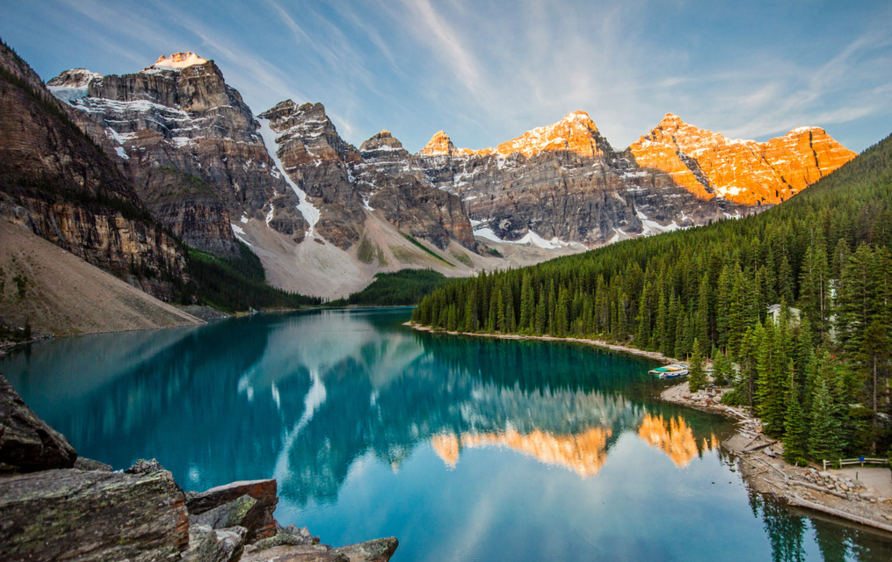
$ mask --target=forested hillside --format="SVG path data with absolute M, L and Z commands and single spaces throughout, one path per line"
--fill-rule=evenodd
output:
M 619 243 L 577 256 L 562 258 L 531 267 L 455 281 L 433 292 L 414 310 L 413 321 L 447 330 L 563 336 L 599 336 L 673 357 L 710 356 L 716 359 L 720 379 L 728 373 L 736 384 L 733 400 L 754 406 L 769 434 L 785 437 L 787 457 L 791 459 L 836 458 L 847 450 L 860 453 L 884 453 L 889 445 L 890 326 L 892 321 L 892 137 L 888 137 L 787 203 L 742 220 L 727 220 L 701 228 Z M 782 304 L 777 323 L 768 317 L 768 306 Z M 739 372 L 730 373 L 732 360 L 739 365 Z
M 410 269 L 405 269 L 390 273 L 377 273 L 372 283 L 360 292 L 351 294 L 348 298 L 331 301 L 328 305 L 335 306 L 355 305 L 368 306 L 396 306 L 417 304 L 424 296 L 448 282 L 447 278 L 440 273 L 429 269 L 416 270 Z

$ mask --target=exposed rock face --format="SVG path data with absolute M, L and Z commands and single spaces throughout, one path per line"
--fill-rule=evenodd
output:
M 381 212 L 388 222 L 416 237 L 430 241 L 443 250 L 452 238 L 473 251 L 476 247 L 469 220 L 459 199 L 437 190 L 414 174 L 406 173 L 409 154 L 386 130 L 364 143 L 359 151 L 341 139 L 320 103 L 299 105 L 287 99 L 259 116 L 267 120 L 275 136 L 276 151 L 283 164 L 285 173 L 308 195 L 313 205 L 319 208 L 319 219 L 315 226 L 320 235 L 344 250 L 360 240 L 367 212 Z
M 783 136 L 761 143 L 754 141 L 728 139 L 721 134 L 703 130 L 685 123 L 675 115 L 667 114 L 651 132 L 629 147 L 630 153 L 639 166 L 664 172 L 699 198 L 706 200 L 721 196 L 739 205 L 772 205 L 782 202 L 855 157 L 855 153 L 848 150 L 830 137 L 823 129 L 816 127 L 797 128 Z
M 5 378 L 0 374 L 0 468 L 11 468 L 20 472 L 29 472 L 59 468 L 71 468 L 77 459 L 77 454 L 66 438 L 46 424 L 28 407 Z
M 187 503 L 191 519 L 198 523 L 217 529 L 238 525 L 248 530 L 246 540 L 251 543 L 258 539 L 275 536 L 278 524 L 272 515 L 278 502 L 276 480 L 259 480 L 253 481 L 237 482 L 214 488 L 200 494 L 190 494 Z
M 408 162 L 411 156 L 398 140 L 387 130 L 383 130 L 361 144 L 360 153 L 365 162 L 373 163 L 377 171 L 385 174 L 396 175 L 409 172 Z
M 252 550 L 248 547 L 241 561 L 246 562 L 368 562 L 388 562 L 398 546 L 398 540 L 394 537 L 388 537 L 333 549 L 325 545 L 276 546 L 271 548 L 260 550 Z
M 122 560 L 141 561 L 178 560 L 189 542 L 189 528 L 183 494 L 167 470 L 142 476 L 108 472 L 69 469 L 45 471 L 22 475 L 0 478 L 0 511 L 3 515 L 3 522 L 0 526 L 0 559 L 40 561 L 63 560 Z
M 0 78 L 0 214 L 27 227 L 43 238 L 163 299 L 172 299 L 177 283 L 185 280 L 185 259 L 178 245 L 140 207 L 139 199 L 132 185 L 101 150 L 70 121 L 63 106 L 48 93 L 35 73 L 5 46 L 0 46 L 0 64 L 5 72 Z
M 193 562 L 227 562 L 240 559 L 242 553 L 247 530 L 242 527 L 234 527 L 218 530 L 202 525 L 190 525 L 189 534 L 189 549 L 183 554 L 183 560 Z
M 310 199 L 315 207 L 320 209 L 318 222 L 313 226 L 320 235 L 340 248 L 346 249 L 359 239 L 364 216 L 361 197 L 353 187 L 347 172 L 347 163 L 360 161 L 359 153 L 353 147 L 342 140 L 320 104 L 304 104 L 299 106 L 289 99 L 258 116 L 269 121 L 269 126 L 275 134 L 275 144 L 268 148 L 275 151 L 283 164 L 284 172 Z
M 396 537 L 389 537 L 338 548 L 332 550 L 332 554 L 339 555 L 344 555 L 351 562 L 387 562 L 391 558 L 398 546 L 398 541 Z
M 489 228 L 498 238 L 514 241 L 535 233 L 538 237 L 596 245 L 622 238 L 700 224 L 723 217 L 723 211 L 733 212 L 732 206 L 698 200 L 676 185 L 667 174 L 642 169 L 612 148 L 585 112 L 573 112 L 554 125 L 534 129 L 497 147 L 476 151 L 456 148 L 442 130 L 415 156 L 412 166 L 423 173 L 427 181 L 462 198 L 471 218 L 479 222 L 477 229 Z
M 297 197 L 276 170 L 257 129 L 258 125 L 239 93 L 225 83 L 222 73 L 216 65 L 191 53 L 178 53 L 169 57 L 162 57 L 152 66 L 136 74 L 101 76 L 78 69 L 65 72 L 48 82 L 51 91 L 77 109 L 76 117 L 78 124 L 109 151 L 120 157 L 121 167 L 133 181 L 141 198 L 155 217 L 191 245 L 222 255 L 235 255 L 237 250 L 231 224 L 243 216 L 261 218 L 278 231 L 301 239 L 308 225 L 296 209 Z

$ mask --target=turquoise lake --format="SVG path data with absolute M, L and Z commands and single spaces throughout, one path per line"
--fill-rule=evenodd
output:
M 647 375 L 651 361 L 574 344 L 456 337 L 418 333 L 402 325 L 410 316 L 409 308 L 258 315 L 221 321 L 203 327 L 66 338 L 32 345 L 0 360 L 0 369 L 35 412 L 67 437 L 80 454 L 125 469 L 137 458 L 157 458 L 185 490 L 199 491 L 236 480 L 277 478 L 280 500 L 275 516 L 284 525 L 296 523 L 335 546 L 391 535 L 401 540 L 394 561 L 691 560 L 892 560 L 892 539 L 866 529 L 846 526 L 751 495 L 718 443 L 734 430 L 724 419 L 661 403 L 653 399 L 666 384 Z

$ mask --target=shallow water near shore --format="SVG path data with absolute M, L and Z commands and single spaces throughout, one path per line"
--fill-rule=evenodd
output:
M 408 308 L 271 314 L 225 320 L 201 327 L 68 338 L 34 344 L 0 360 L 0 369 L 32 408 L 69 439 L 81 455 L 125 468 L 138 458 L 157 458 L 186 490 L 200 490 L 237 480 L 276 477 L 281 500 L 275 517 L 283 524 L 305 525 L 325 543 L 338 546 L 393 534 L 401 540 L 394 561 L 560 560 L 892 560 L 892 537 L 793 511 L 750 494 L 718 444 L 734 430 L 725 419 L 655 401 L 665 384 L 646 375 L 652 361 L 578 344 L 472 338 L 415 332 L 401 324 L 411 315 Z

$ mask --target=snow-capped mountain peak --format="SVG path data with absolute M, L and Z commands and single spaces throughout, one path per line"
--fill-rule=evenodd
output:
M 171 70 L 178 71 L 191 66 L 199 64 L 204 64 L 209 61 L 191 52 L 179 52 L 166 57 L 161 55 L 156 62 L 151 66 L 142 71 L 145 72 L 155 70 Z

